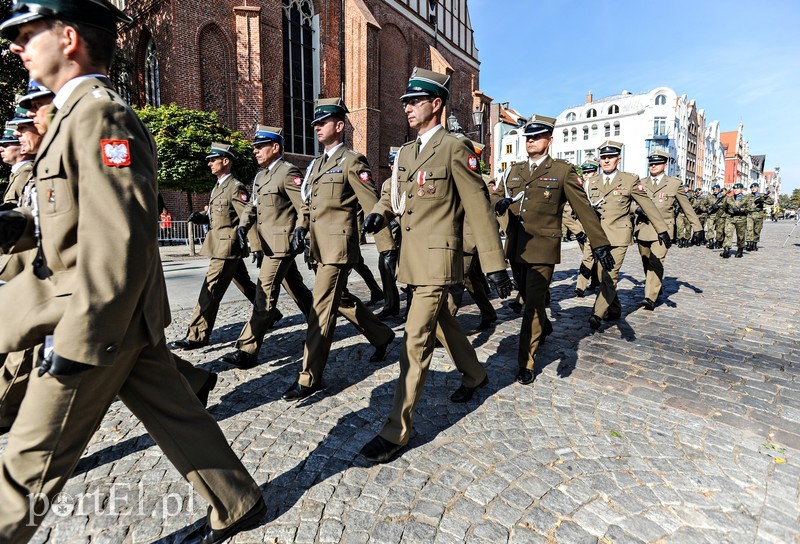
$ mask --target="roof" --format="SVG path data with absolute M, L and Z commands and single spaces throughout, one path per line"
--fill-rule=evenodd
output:
M 772 181 L 772 180 L 774 176 L 774 172 L 770 171 L 771 172 L 765 172 L 763 173 L 764 179 L 768 182 Z
M 499 115 L 500 121 L 510 124 L 514 126 L 518 126 L 526 121 L 526 119 L 514 109 L 504 107 L 501 103 L 499 110 Z
M 720 141 L 722 145 L 725 150 L 725 158 L 731 158 L 736 156 L 736 144 L 738 135 L 738 131 L 720 132 Z

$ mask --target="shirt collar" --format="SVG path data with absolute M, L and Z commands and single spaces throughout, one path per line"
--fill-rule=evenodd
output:
M 548 154 L 543 155 L 545 156 L 540 157 L 537 161 L 531 161 L 530 157 L 528 160 L 529 166 L 533 167 L 530 169 L 534 169 L 539 167 L 542 163 L 548 156 Z
M 651 176 L 651 178 L 654 184 L 658 184 L 659 183 L 662 176 L 663 175 L 660 175 L 656 176 Z
M 220 186 L 229 178 L 233 175 L 230 173 L 217 180 L 217 185 Z
M 273 167 L 275 167 L 277 164 L 281 159 L 282 158 L 278 157 L 271 163 L 267 166 L 267 172 L 272 171 Z
M 418 136 L 418 140 L 420 140 L 420 150 L 425 147 L 425 146 L 439 129 L 443 128 L 441 124 L 437 124 L 437 125 L 423 134 Z
M 12 166 L 11 167 L 11 171 L 12 173 L 16 173 L 23 165 L 27 163 L 32 162 L 31 160 L 24 160 L 18 162 Z
M 606 177 L 613 178 L 616 174 L 618 171 L 618 169 L 616 169 L 612 172 L 607 174 L 601 170 L 600 172 L 601 176 L 605 179 Z
M 106 76 L 99 74 L 90 74 L 88 75 L 79 76 L 68 81 L 57 93 L 52 102 L 56 108 L 60 109 L 63 108 L 69 98 L 76 88 L 84 81 L 88 79 L 106 78 Z
M 340 142 L 340 143 L 331 149 L 327 151 L 325 151 L 323 155 L 328 157 L 329 158 L 341 147 L 344 145 L 344 142 Z

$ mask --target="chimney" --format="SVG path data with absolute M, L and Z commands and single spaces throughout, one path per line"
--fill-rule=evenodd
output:
M 593 102 L 593 95 L 591 89 L 586 96 L 586 103 L 588 104 Z

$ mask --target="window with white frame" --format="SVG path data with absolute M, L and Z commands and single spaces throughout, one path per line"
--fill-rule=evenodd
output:
M 285 147 L 287 152 L 309 155 L 316 154 L 316 140 L 310 124 L 313 119 L 314 103 L 314 73 L 315 73 L 313 44 L 314 36 L 313 20 L 314 16 L 312 0 L 283 0 L 283 78 Z

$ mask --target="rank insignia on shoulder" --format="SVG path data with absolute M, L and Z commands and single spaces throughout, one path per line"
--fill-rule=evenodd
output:
M 298 176 L 299 177 L 294 177 L 292 180 L 293 184 L 298 187 L 302 185 L 302 178 Z
M 249 201 L 249 196 L 247 193 L 243 192 L 241 192 L 239 196 L 240 196 L 240 200 L 245 203 Z
M 100 143 L 103 160 L 106 166 L 119 168 L 126 167 L 131 165 L 130 154 L 130 145 L 128 140 L 119 140 L 101 139 Z
M 468 168 L 473 171 L 478 171 L 479 165 L 478 159 L 476 155 L 469 155 L 467 161 Z
M 363 182 L 369 182 L 371 179 L 371 175 L 370 171 L 364 170 L 359 173 L 359 179 Z

